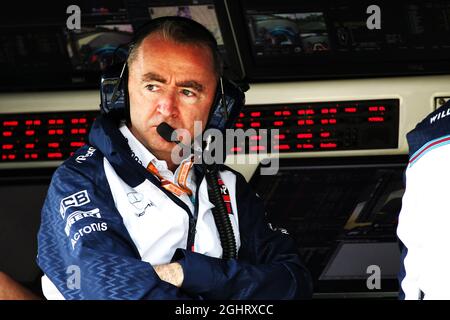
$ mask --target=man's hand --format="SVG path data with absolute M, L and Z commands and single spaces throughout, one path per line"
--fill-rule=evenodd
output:
M 182 284 L 184 279 L 184 273 L 181 265 L 177 262 L 174 263 L 154 266 L 153 267 L 155 271 L 158 275 L 160 279 L 169 283 L 177 287 L 181 287 Z

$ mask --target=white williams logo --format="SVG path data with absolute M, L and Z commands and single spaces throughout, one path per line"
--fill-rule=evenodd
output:
M 446 110 L 442 111 L 430 118 L 430 124 L 434 124 L 432 123 L 443 118 L 446 117 L 450 116 L 450 108 L 449 108 Z
M 135 214 L 139 217 L 143 216 L 146 212 L 147 209 L 155 205 L 149 200 L 144 201 L 144 196 L 140 193 L 134 191 L 127 194 L 128 200 L 131 205 L 133 205 L 136 210 Z
M 67 197 L 61 200 L 60 205 L 60 213 L 63 219 L 65 218 L 65 214 L 67 209 L 71 207 L 77 207 L 81 206 L 90 202 L 89 196 L 88 195 L 87 190 L 83 190 L 83 191 L 78 192 Z

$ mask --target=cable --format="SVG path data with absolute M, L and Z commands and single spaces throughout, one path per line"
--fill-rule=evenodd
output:
M 205 170 L 205 176 L 208 188 L 208 195 L 214 206 L 211 210 L 213 214 L 214 220 L 218 230 L 223 251 L 222 258 L 226 260 L 237 258 L 237 251 L 235 237 L 227 209 L 224 202 L 218 182 L 219 175 L 218 174 L 217 165 L 213 164 L 214 165 L 204 166 Z

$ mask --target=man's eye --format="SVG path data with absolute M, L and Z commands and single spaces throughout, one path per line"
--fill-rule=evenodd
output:
M 158 86 L 154 85 L 151 84 L 146 86 L 147 90 L 152 91 L 156 91 L 157 87 Z
M 182 95 L 183 94 L 188 97 L 192 97 L 195 96 L 194 92 L 191 91 L 186 89 L 183 89 L 182 91 Z

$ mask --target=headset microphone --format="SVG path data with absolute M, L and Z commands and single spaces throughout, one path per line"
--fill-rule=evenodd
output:
M 192 143 L 191 146 L 189 146 L 181 142 L 177 135 L 175 129 L 165 122 L 162 122 L 162 123 L 158 125 L 156 129 L 158 134 L 165 140 L 168 142 L 173 142 L 181 146 L 184 150 L 188 150 L 187 149 L 191 151 L 191 153 L 194 153 L 194 147 Z
M 173 140 L 172 137 L 175 130 L 174 128 L 173 128 L 165 122 L 162 122 L 162 123 L 158 125 L 156 129 L 159 135 L 167 141 L 169 142 L 182 143 L 177 139 Z

